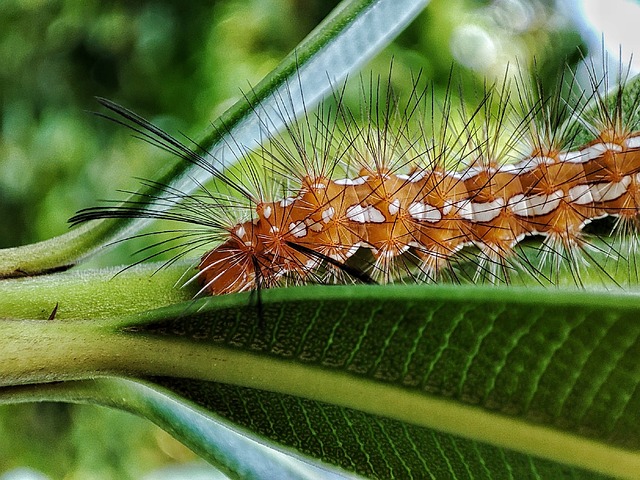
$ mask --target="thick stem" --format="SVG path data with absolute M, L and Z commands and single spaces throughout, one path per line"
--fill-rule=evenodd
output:
M 191 263 L 181 262 L 165 267 L 158 263 L 139 265 L 131 268 L 119 267 L 92 271 L 78 270 L 41 276 L 0 280 L 0 318 L 23 319 L 48 319 L 56 306 L 55 319 L 83 319 L 115 318 L 119 316 L 128 315 L 192 299 L 197 292 L 198 287 L 195 283 L 183 285 L 194 273 L 191 269 Z

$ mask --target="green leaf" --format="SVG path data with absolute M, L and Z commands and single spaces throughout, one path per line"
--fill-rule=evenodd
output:
M 246 407 L 261 414 L 258 419 L 289 435 L 292 429 L 297 433 L 297 449 L 316 452 L 320 446 L 326 456 L 338 458 L 343 462 L 384 473 L 384 478 L 529 478 L 599 478 L 595 474 L 476 441 L 316 401 L 201 381 L 185 381 L 181 389 L 200 398 L 216 399 L 223 395 L 229 404 L 235 402 Z M 39 400 L 97 404 L 113 407 L 143 416 L 167 430 L 220 469 L 234 478 L 349 478 L 353 475 L 316 460 L 303 457 L 292 448 L 271 443 L 268 448 L 261 444 L 265 439 L 217 414 L 185 401 L 183 396 L 152 383 L 113 378 L 99 379 L 0 389 L 0 403 Z M 351 450 L 356 454 L 352 459 L 345 457 Z M 407 456 L 399 459 L 397 453 Z
M 303 113 L 305 108 L 311 108 L 343 79 L 369 59 L 395 37 L 427 4 L 429 0 L 355 0 L 341 4 L 268 76 L 264 79 L 244 98 L 233 106 L 215 122 L 213 133 L 197 142 L 214 161 L 215 165 L 229 166 L 238 158 Z M 95 221 L 58 237 L 31 245 L 0 250 L 0 278 L 39 274 L 70 266 L 98 251 L 107 248 L 113 241 L 129 235 L 143 227 L 147 221 L 139 219 L 122 218 Z M 176 167 L 154 180 L 170 189 L 191 192 L 209 179 L 210 175 L 201 167 L 181 161 Z M 154 196 L 159 194 L 158 189 L 142 188 L 132 200 L 161 211 L 164 205 L 152 203 Z
M 314 447 L 301 442 L 298 447 L 313 455 L 349 469 L 359 448 L 358 428 L 349 428 L 349 417 L 341 421 L 326 413 L 307 423 L 295 407 L 297 400 L 260 392 L 266 391 L 362 411 L 406 424 L 435 429 L 610 474 L 628 476 L 640 470 L 639 442 L 637 434 L 640 370 L 637 360 L 640 349 L 639 297 L 633 296 L 579 294 L 554 291 L 445 286 L 379 287 L 282 289 L 265 296 L 261 319 L 252 305 L 222 305 L 208 301 L 209 312 L 183 313 L 179 320 L 154 319 L 138 333 L 196 338 L 199 343 L 220 346 L 223 352 L 242 352 L 240 364 L 230 358 L 221 378 L 216 374 L 210 379 L 243 387 L 203 388 L 191 381 L 164 380 L 164 384 L 222 414 L 276 440 L 285 437 L 288 428 L 306 438 L 311 430 L 328 429 L 325 445 L 336 445 L 336 451 L 317 442 Z M 419 456 L 405 454 L 410 444 L 423 445 L 424 438 L 408 434 L 404 444 L 378 445 L 384 459 L 379 466 L 356 466 L 358 473 L 385 478 L 389 476 L 384 465 L 392 462 L 399 477 L 421 471 Z M 242 382 L 234 381 L 231 365 L 251 375 Z M 275 421 L 287 412 L 290 417 L 282 426 Z M 261 390 L 250 395 L 246 388 Z M 352 441 L 351 449 L 345 446 L 349 437 Z M 365 452 L 375 452 L 374 443 Z

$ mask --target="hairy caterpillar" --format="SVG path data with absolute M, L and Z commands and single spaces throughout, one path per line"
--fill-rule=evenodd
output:
M 129 121 L 144 138 L 211 172 L 220 191 L 204 188 L 192 196 L 173 190 L 159 200 L 174 210 L 157 212 L 139 207 L 135 202 L 82 210 L 69 221 L 77 223 L 97 218 L 130 217 L 158 218 L 180 222 L 195 227 L 171 232 L 183 242 L 181 255 L 206 246 L 195 277 L 209 294 L 225 294 L 289 283 L 358 281 L 371 282 L 461 280 L 509 281 L 516 273 L 549 278 L 565 260 L 589 265 L 583 228 L 592 221 L 605 216 L 618 217 L 616 230 L 633 233 L 640 206 L 640 86 L 628 78 L 628 70 L 620 68 L 617 88 L 605 98 L 597 91 L 606 81 L 591 77 L 594 95 L 580 93 L 567 103 L 556 93 L 548 95 L 538 82 L 530 85 L 524 74 L 499 86 L 487 87 L 474 109 L 454 102 L 451 87 L 440 106 L 417 75 L 410 98 L 401 103 L 379 79 L 363 83 L 361 112 L 345 107 L 339 90 L 333 104 L 288 125 L 286 133 L 265 145 L 238 169 L 223 173 L 205 152 L 187 146 L 134 113 L 104 99 L 102 105 Z M 525 241 L 536 236 L 544 238 L 535 262 L 522 251 Z M 575 87 L 572 79 L 562 79 L 559 86 Z M 472 273 L 459 267 L 471 263 Z M 542 272 L 545 264 L 551 264 L 550 272 Z M 580 281 L 579 267 L 575 269 L 576 282 Z

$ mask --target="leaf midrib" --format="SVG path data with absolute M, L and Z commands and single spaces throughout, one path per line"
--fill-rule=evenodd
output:
M 337 371 L 293 361 L 282 360 L 227 347 L 191 342 L 181 338 L 161 337 L 137 333 L 122 333 L 109 322 L 99 325 L 94 322 L 70 322 L 66 326 L 56 322 L 29 322 L 28 333 L 22 335 L 24 344 L 20 346 L 20 335 L 11 335 L 11 325 L 18 332 L 25 322 L 18 321 L 2 323 L 3 335 L 12 339 L 12 345 L 21 353 L 14 363 L 3 359 L 0 368 L 15 373 L 19 362 L 25 373 L 23 379 L 32 382 L 38 380 L 35 374 L 43 365 L 47 365 L 47 377 L 39 380 L 46 381 L 77 379 L 114 374 L 141 377 L 157 376 L 187 378 L 226 383 L 310 399 L 354 409 L 449 433 L 596 471 L 621 476 L 640 471 L 640 454 L 543 425 L 535 425 L 520 418 L 494 413 L 450 399 L 445 399 Z M 29 372 L 31 353 L 35 362 Z

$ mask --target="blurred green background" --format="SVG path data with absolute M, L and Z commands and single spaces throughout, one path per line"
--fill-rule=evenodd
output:
M 168 155 L 133 137 L 130 131 L 89 113 L 100 108 L 93 96 L 107 97 L 136 111 L 175 135 L 181 132 L 197 137 L 207 129 L 207 125 L 278 64 L 338 2 L 322 0 L 241 0 L 194 1 L 2 0 L 0 4 L 0 223 L 0 248 L 22 245 L 66 232 L 68 218 L 81 208 L 97 205 L 100 199 L 124 198 L 116 191 L 136 189 L 136 177 L 151 178 Z M 527 66 L 535 54 L 542 72 L 550 83 L 564 61 L 578 62 L 581 39 L 569 19 L 557 14 L 552 1 L 503 0 L 499 1 L 434 0 L 412 25 L 365 69 L 387 74 L 392 56 L 394 60 L 394 82 L 400 90 L 409 86 L 410 73 L 421 69 L 443 90 L 452 64 L 459 64 L 463 82 L 481 86 L 485 75 L 502 77 L 506 65 L 518 58 Z M 108 409 L 49 404 L 0 407 L 0 475 L 23 465 L 55 478 L 76 479 L 140 478 L 170 464 L 192 462 L 196 457 L 162 431 L 135 417 Z M 89 264 L 93 266 L 130 263 L 135 245 L 131 241 Z M 191 472 L 164 478 L 195 478 Z

